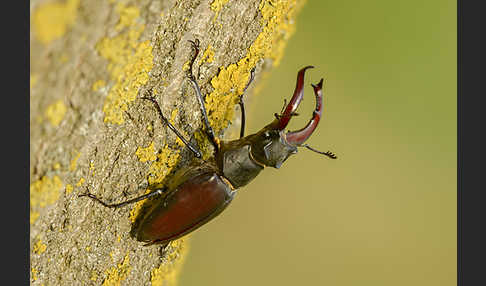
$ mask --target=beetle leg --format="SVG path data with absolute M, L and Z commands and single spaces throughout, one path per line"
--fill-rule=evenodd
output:
M 164 257 L 168 249 L 168 247 L 169 243 L 165 244 L 162 244 L 159 249 L 160 257 Z M 149 245 L 145 245 L 143 246 L 147 246 Z
M 85 193 L 77 196 L 80 197 L 86 196 L 96 201 L 106 207 L 113 208 L 117 208 L 133 203 L 143 200 L 147 199 L 154 196 L 163 194 L 166 190 L 167 189 L 158 189 L 149 193 L 129 200 L 119 203 L 112 204 L 108 204 L 89 192 L 89 190 Z
M 200 105 L 204 123 L 206 128 L 206 132 L 217 153 L 219 150 L 219 145 L 217 141 L 213 130 L 209 123 L 209 122 L 203 96 L 202 96 L 200 88 L 193 74 L 193 65 L 196 58 L 199 52 L 199 40 L 197 39 L 194 41 L 189 41 L 192 45 L 195 51 L 190 63 L 190 67 L 188 71 L 188 77 L 191 82 L 196 93 L 196 95 Z
M 255 67 L 253 67 L 250 72 L 250 78 L 242 93 L 239 98 L 239 103 L 241 111 L 241 121 L 240 138 L 243 138 L 244 136 L 246 115 L 245 117 L 245 111 L 243 99 L 243 95 L 244 95 L 247 89 L 253 80 L 254 78 Z
M 181 133 L 172 125 L 162 113 L 161 109 L 159 105 L 155 99 L 151 97 L 140 97 L 143 99 L 150 100 L 155 106 L 161 119 L 181 140 L 190 150 L 194 153 L 195 157 L 200 158 L 202 157 L 201 153 L 196 147 L 183 137 Z

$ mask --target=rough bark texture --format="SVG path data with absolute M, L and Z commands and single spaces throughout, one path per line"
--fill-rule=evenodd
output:
M 166 117 L 209 156 L 211 147 L 200 131 L 202 126 L 200 108 L 185 73 L 192 51 L 188 40 L 200 39 L 202 48 L 195 64 L 195 75 L 206 98 L 211 123 L 221 136 L 233 117 L 237 98 L 248 79 L 250 69 L 256 66 L 257 81 L 261 72 L 267 70 L 280 59 L 283 47 L 292 32 L 292 21 L 300 1 L 272 1 L 250 0 L 241 1 L 181 0 L 100 1 L 96 0 L 39 1 L 31 0 L 31 21 L 30 170 L 31 178 L 30 197 L 31 285 L 173 285 L 188 245 L 183 239 L 173 242 L 162 254 L 158 246 L 145 247 L 133 238 L 131 233 L 147 206 L 155 202 L 144 202 L 115 210 L 106 208 L 85 197 L 77 198 L 87 190 L 109 201 L 121 201 L 142 194 L 147 186 L 163 185 L 174 171 L 191 161 L 193 156 L 160 121 L 151 103 L 140 99 L 141 95 L 155 95 Z

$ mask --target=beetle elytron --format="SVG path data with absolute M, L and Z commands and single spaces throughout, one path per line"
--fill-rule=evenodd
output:
M 244 136 L 245 120 L 245 112 L 242 97 L 244 93 L 240 96 L 239 104 L 242 112 L 242 121 L 239 139 L 230 141 L 221 141 L 216 138 L 209 123 L 202 94 L 191 69 L 199 51 L 199 40 L 191 41 L 194 51 L 188 72 L 188 77 L 193 86 L 201 108 L 206 133 L 214 148 L 214 156 L 206 161 L 196 160 L 190 165 L 176 172 L 173 179 L 163 188 L 124 202 L 113 204 L 107 204 L 92 194 L 88 192 L 79 196 L 87 196 L 107 207 L 116 208 L 165 193 L 169 193 L 161 204 L 154 205 L 143 218 L 136 233 L 137 240 L 150 244 L 160 244 L 164 245 L 195 230 L 215 217 L 223 211 L 233 199 L 237 189 L 248 184 L 252 180 L 266 167 L 279 168 L 290 155 L 297 153 L 297 147 L 304 147 L 333 159 L 337 158 L 333 153 L 317 151 L 304 143 L 311 135 L 318 125 L 322 112 L 322 78 L 317 85 L 312 84 L 316 99 L 316 107 L 310 120 L 306 126 L 300 130 L 284 133 L 285 129 L 303 97 L 304 91 L 303 85 L 305 71 L 313 66 L 307 66 L 298 71 L 296 87 L 292 98 L 281 114 L 275 114 L 276 119 L 255 134 Z M 181 139 L 197 158 L 201 158 L 201 152 L 180 134 L 177 130 L 163 115 L 159 105 L 153 97 L 141 97 L 153 103 L 162 121 Z M 254 68 L 244 90 L 245 92 L 254 77 Z

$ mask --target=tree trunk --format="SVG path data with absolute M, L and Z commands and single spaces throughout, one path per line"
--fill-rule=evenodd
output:
M 30 161 L 30 235 L 31 285 L 174 285 L 188 247 L 186 237 L 175 241 L 162 251 L 160 246 L 146 246 L 133 238 L 133 230 L 147 206 L 158 201 L 142 202 L 115 210 L 106 208 L 90 199 L 79 195 L 88 191 L 110 202 L 118 202 L 143 194 L 148 187 L 162 186 L 177 169 L 191 161 L 194 156 L 161 121 L 152 103 L 142 100 L 140 96 L 155 96 L 165 116 L 208 157 L 212 153 L 211 145 L 203 135 L 200 107 L 186 73 L 193 50 L 188 40 L 199 39 L 201 51 L 194 64 L 194 74 L 204 93 L 210 122 L 220 137 L 230 125 L 239 127 L 239 113 L 235 114 L 238 98 L 247 82 L 251 68 L 256 67 L 256 83 L 260 74 L 279 62 L 285 45 L 293 30 L 295 16 L 303 1 L 263 0 L 173 0 L 107 1 L 91 0 L 39 1 L 31 0 Z

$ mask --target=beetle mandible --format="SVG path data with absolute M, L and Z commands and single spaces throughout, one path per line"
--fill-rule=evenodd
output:
M 283 162 L 291 155 L 297 153 L 297 147 L 304 147 L 333 159 L 338 158 L 332 153 L 318 151 L 303 143 L 309 138 L 316 128 L 322 115 L 322 102 L 323 94 L 322 90 L 323 78 L 316 85 L 311 84 L 314 90 L 316 101 L 316 107 L 310 120 L 305 127 L 299 130 L 285 133 L 284 130 L 293 116 L 304 95 L 303 83 L 305 71 L 314 66 L 307 66 L 298 71 L 296 87 L 293 96 L 281 114 L 275 114 L 275 119 L 269 124 L 255 134 L 244 136 L 245 122 L 245 111 L 242 97 L 254 77 L 254 67 L 250 73 L 250 78 L 243 92 L 239 98 L 242 119 L 239 139 L 228 141 L 219 140 L 215 135 L 209 123 L 203 97 L 192 71 L 193 64 L 199 52 L 199 40 L 190 41 L 194 50 L 188 71 L 188 77 L 195 91 L 201 110 L 206 133 L 214 148 L 214 155 L 207 161 L 195 160 L 188 166 L 177 171 L 171 181 L 161 189 L 157 189 L 147 194 L 119 203 L 109 204 L 88 192 L 79 196 L 88 196 L 106 207 L 117 208 L 155 196 L 167 193 L 162 203 L 154 205 L 143 218 L 136 232 L 137 240 L 148 243 L 145 245 L 158 244 L 166 245 L 171 241 L 181 237 L 195 230 L 220 214 L 232 201 L 238 188 L 246 185 L 256 177 L 264 167 L 280 168 Z M 161 119 L 185 144 L 194 154 L 196 158 L 201 158 L 201 153 L 197 148 L 182 136 L 163 114 L 159 105 L 153 97 L 141 97 L 153 103 Z

